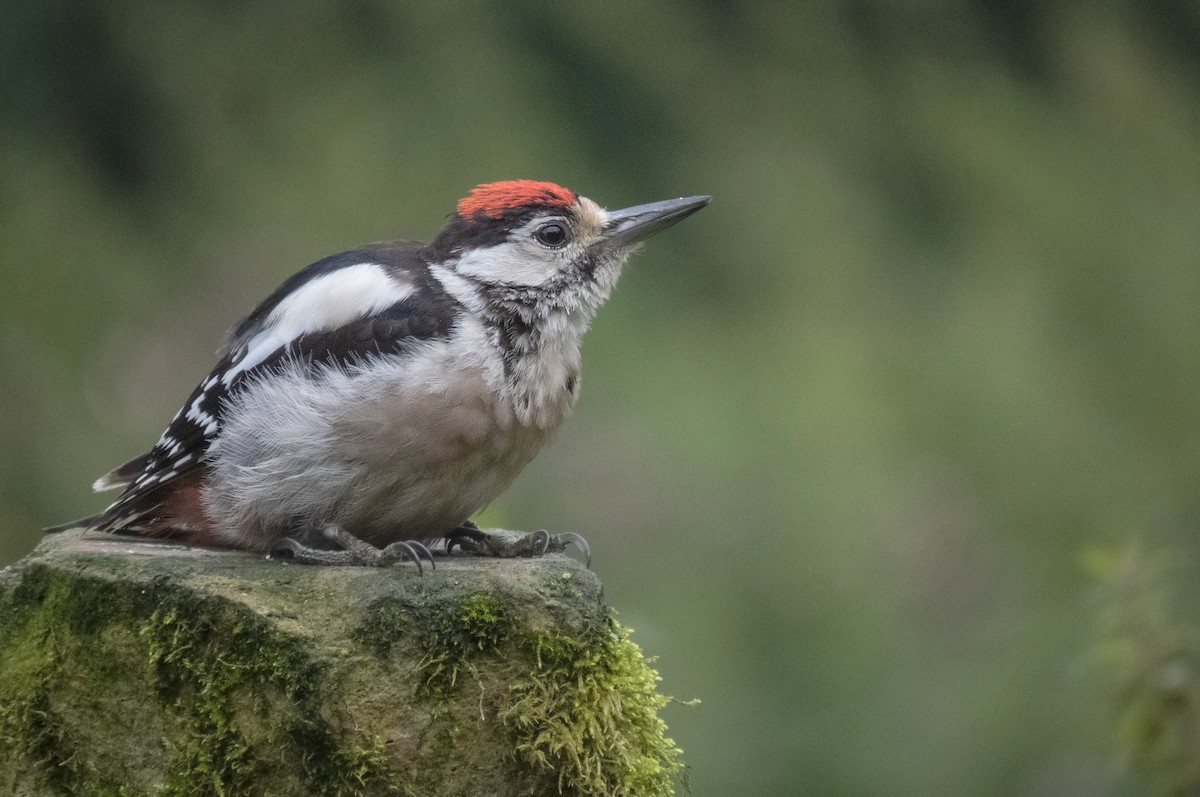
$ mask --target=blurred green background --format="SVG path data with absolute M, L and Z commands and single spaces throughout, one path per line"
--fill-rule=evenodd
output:
M 1192 562 L 1200 494 L 1200 9 L 1182 0 L 1065 2 L 602 3 L 406 4 L 384 2 L 7 2 L 0 44 L 0 565 L 35 546 L 39 527 L 102 509 L 90 480 L 147 448 L 206 371 L 223 332 L 289 273 L 325 254 L 377 239 L 433 236 L 458 197 L 477 182 L 522 177 L 559 181 L 613 208 L 697 192 L 715 195 L 710 208 L 648 244 L 586 339 L 584 395 L 560 438 L 481 519 L 511 528 L 573 530 L 589 538 L 608 599 L 662 671 L 666 693 L 704 701 L 665 712 L 697 795 L 1097 795 L 1146 793 L 1147 783 L 1113 763 L 1108 688 L 1090 655 L 1096 644 L 1094 586 L 1080 559 L 1146 534 Z

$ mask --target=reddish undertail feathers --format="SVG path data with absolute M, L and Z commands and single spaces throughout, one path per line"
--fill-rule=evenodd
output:
M 467 220 L 478 213 L 493 218 L 499 218 L 508 210 L 530 205 L 553 206 L 569 206 L 577 200 L 575 193 L 554 183 L 531 180 L 514 180 L 482 184 L 473 188 L 468 196 L 460 200 L 457 205 L 458 215 Z

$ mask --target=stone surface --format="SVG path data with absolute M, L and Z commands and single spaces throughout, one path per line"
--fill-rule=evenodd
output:
M 306 567 L 250 554 L 135 541 L 74 531 L 48 536 L 30 556 L 0 573 L 0 794 L 147 794 L 670 795 L 680 753 L 665 735 L 656 675 L 602 602 L 600 580 L 575 560 L 558 554 L 528 561 L 439 556 L 436 570 L 421 576 L 411 563 L 388 568 Z

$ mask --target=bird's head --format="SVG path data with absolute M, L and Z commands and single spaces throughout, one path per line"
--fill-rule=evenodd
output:
M 687 197 L 609 211 L 590 200 L 556 184 L 529 180 L 515 180 L 479 185 L 458 203 L 456 214 L 430 246 L 435 257 L 458 275 L 505 299 L 592 313 L 611 291 L 629 254 L 647 237 L 672 225 L 702 208 L 711 198 L 707 196 Z

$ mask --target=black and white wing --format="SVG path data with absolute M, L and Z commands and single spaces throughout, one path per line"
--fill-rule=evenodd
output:
M 456 303 L 430 274 L 418 249 L 410 244 L 381 244 L 331 256 L 311 265 L 291 277 L 235 327 L 218 364 L 190 396 L 150 451 L 109 473 L 92 485 L 97 490 L 124 488 L 123 494 L 88 526 L 108 532 L 139 534 L 152 528 L 171 487 L 202 469 L 222 429 L 230 399 L 250 380 L 265 377 L 286 358 L 324 367 L 356 364 L 375 356 L 398 353 L 415 341 L 448 335 L 454 322 Z

